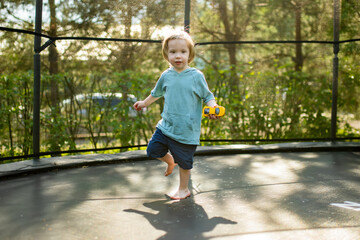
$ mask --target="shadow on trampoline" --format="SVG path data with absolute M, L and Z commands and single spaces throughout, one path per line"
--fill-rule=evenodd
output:
M 238 223 L 222 217 L 214 217 L 210 218 L 201 205 L 195 203 L 194 198 L 187 198 L 187 199 L 179 201 L 159 200 L 142 204 L 146 207 L 157 212 L 156 214 L 134 209 L 125 209 L 124 211 L 126 212 L 139 214 L 145 217 L 151 225 L 155 228 L 166 232 L 166 234 L 157 239 L 165 239 L 169 240 L 181 238 L 184 239 L 209 239 L 203 236 L 203 233 L 212 231 L 218 224 L 236 224 Z
M 152 239 L 299 239 L 336 240 L 359 239 L 360 226 L 358 221 L 360 208 L 342 208 L 349 202 L 359 203 L 360 189 L 360 154 L 355 152 L 302 152 L 298 153 L 275 153 L 196 156 L 190 183 L 192 197 L 181 201 L 170 201 L 163 196 L 178 185 L 178 171 L 167 177 L 163 177 L 164 164 L 156 160 L 128 162 L 50 171 L 5 180 L 0 183 L 0 223 L 2 239 Z

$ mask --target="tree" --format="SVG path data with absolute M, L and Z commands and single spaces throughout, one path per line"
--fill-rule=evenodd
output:
M 276 1 L 271 1 L 267 4 L 264 16 L 264 22 L 269 28 L 274 26 L 277 31 L 268 33 L 268 37 L 272 40 L 294 40 L 298 42 L 295 45 L 295 51 L 289 53 L 283 51 L 283 55 L 291 57 L 291 58 L 294 63 L 294 67 L 295 71 L 302 71 L 304 65 L 304 61 L 312 54 L 314 54 L 314 48 L 311 46 L 304 50 L 304 44 L 300 43 L 300 41 L 307 40 L 325 40 L 328 38 L 329 28 L 332 27 L 332 3 L 331 5 L 324 1 L 318 0 L 314 1 L 310 0 L 294 0 L 290 1 L 286 0 L 280 0 Z
M 339 75 L 339 101 L 340 111 L 341 111 L 355 115 L 355 119 L 360 119 L 360 101 L 358 96 L 360 95 L 360 67 L 359 60 L 360 62 L 359 54 L 354 54 L 360 52 L 360 44 L 357 42 L 351 42 L 340 45 L 340 60 Z M 360 5 L 359 1 L 351 0 L 341 1 L 341 11 L 340 34 L 341 40 L 344 40 L 360 38 Z
M 242 41 L 247 35 L 248 30 L 253 22 L 256 13 L 255 8 L 256 2 L 251 0 L 245 1 L 234 0 L 230 1 L 226 0 L 213 0 L 211 1 L 204 1 L 202 6 L 199 6 L 201 13 L 197 20 L 197 25 L 199 25 L 196 31 L 212 36 L 212 40 L 221 41 Z M 240 84 L 241 84 L 238 72 L 239 70 L 237 57 L 240 47 L 236 44 L 224 44 L 224 48 L 226 49 L 228 56 L 228 66 L 230 66 L 230 75 L 228 84 L 229 86 L 229 96 L 234 96 L 238 98 L 244 94 L 244 89 L 240 90 Z M 231 132 L 239 132 L 238 126 L 240 115 L 242 110 L 240 105 L 235 105 L 233 110 L 230 114 L 232 119 Z M 217 19 L 222 24 L 217 26 Z M 213 12 L 215 12 L 217 16 L 214 16 Z
M 32 69 L 33 63 L 33 46 L 32 48 L 33 38 L 31 35 L 27 35 L 10 32 L 0 32 L 0 41 L 1 45 L 0 58 L 0 73 L 11 73 L 21 71 L 27 71 Z M 33 19 L 25 14 L 33 12 L 33 1 L 25 0 L 27 1 L 14 0 L 16 1 L 0 1 L 0 24 L 4 27 L 24 29 L 32 31 L 34 28 L 34 23 Z M 24 15 L 18 13 L 20 10 Z
M 197 20 L 199 25 L 197 32 L 205 33 L 213 37 L 212 39 L 218 41 L 241 41 L 247 36 L 247 32 L 255 14 L 255 1 L 241 1 L 235 0 L 231 1 L 225 0 L 213 0 L 211 1 L 204 1 L 205 3 L 202 11 L 205 11 Z M 239 93 L 239 79 L 236 74 L 237 67 L 238 63 L 237 56 L 239 45 L 235 44 L 224 44 L 224 46 L 227 51 L 229 64 L 232 71 L 230 86 L 232 93 L 237 94 Z M 214 14 L 207 15 L 206 11 L 217 12 L 217 16 L 212 15 Z M 216 25 L 217 18 L 221 22 L 221 26 Z

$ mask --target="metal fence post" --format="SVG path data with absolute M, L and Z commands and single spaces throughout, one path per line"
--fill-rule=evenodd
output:
M 336 142 L 337 122 L 337 110 L 338 88 L 338 60 L 339 45 L 340 23 L 340 1 L 338 0 L 334 0 L 333 3 L 333 36 L 334 40 L 333 51 L 334 55 L 333 62 L 333 70 L 332 91 L 332 101 L 331 122 L 331 136 L 332 142 Z
M 35 155 L 34 159 L 39 159 L 40 147 L 40 92 L 41 70 L 40 54 L 41 40 L 41 36 L 35 35 L 34 40 L 34 82 L 33 113 L 33 154 Z M 42 10 L 43 0 L 36 0 L 35 25 L 35 32 L 40 34 L 42 25 Z

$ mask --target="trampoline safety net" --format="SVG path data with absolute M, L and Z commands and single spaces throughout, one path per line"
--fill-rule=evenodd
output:
M 360 2 L 353 0 L 343 1 L 317 0 L 272 1 L 264 0 L 192 0 L 179 1 L 171 0 L 133 0 L 65 1 L 61 0 L 37 1 L 5 1 L 0 1 L 0 132 L 1 162 L 10 159 L 36 157 L 47 154 L 77 153 L 83 151 L 119 151 L 144 147 L 151 136 L 163 108 L 163 100 L 158 101 L 143 111 L 137 112 L 131 108 L 135 101 L 147 97 L 160 75 L 168 66 L 161 53 L 161 39 L 172 30 L 188 30 L 196 43 L 196 57 L 191 65 L 202 71 L 219 105 L 226 107 L 226 115 L 219 121 L 202 120 L 201 138 L 203 144 L 227 144 L 231 142 L 259 143 L 275 141 L 360 140 Z M 34 51 L 40 56 L 40 89 L 34 89 Z M 34 93 L 40 95 L 38 129 L 34 128 Z M 36 13 L 40 21 L 41 33 L 35 33 Z M 41 48 L 34 47 L 34 38 L 39 39 Z M 34 143 L 33 135 L 39 130 L 38 143 Z M 334 93 L 334 75 L 336 75 L 336 88 Z M 336 128 L 332 129 L 334 113 Z M 34 144 L 38 144 L 38 150 L 34 152 Z

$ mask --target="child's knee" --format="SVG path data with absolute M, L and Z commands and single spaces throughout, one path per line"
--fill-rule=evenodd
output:
M 151 145 L 149 145 L 146 150 L 147 154 L 148 157 L 155 158 L 162 158 L 167 154 L 168 150 L 164 148 L 157 148 Z

